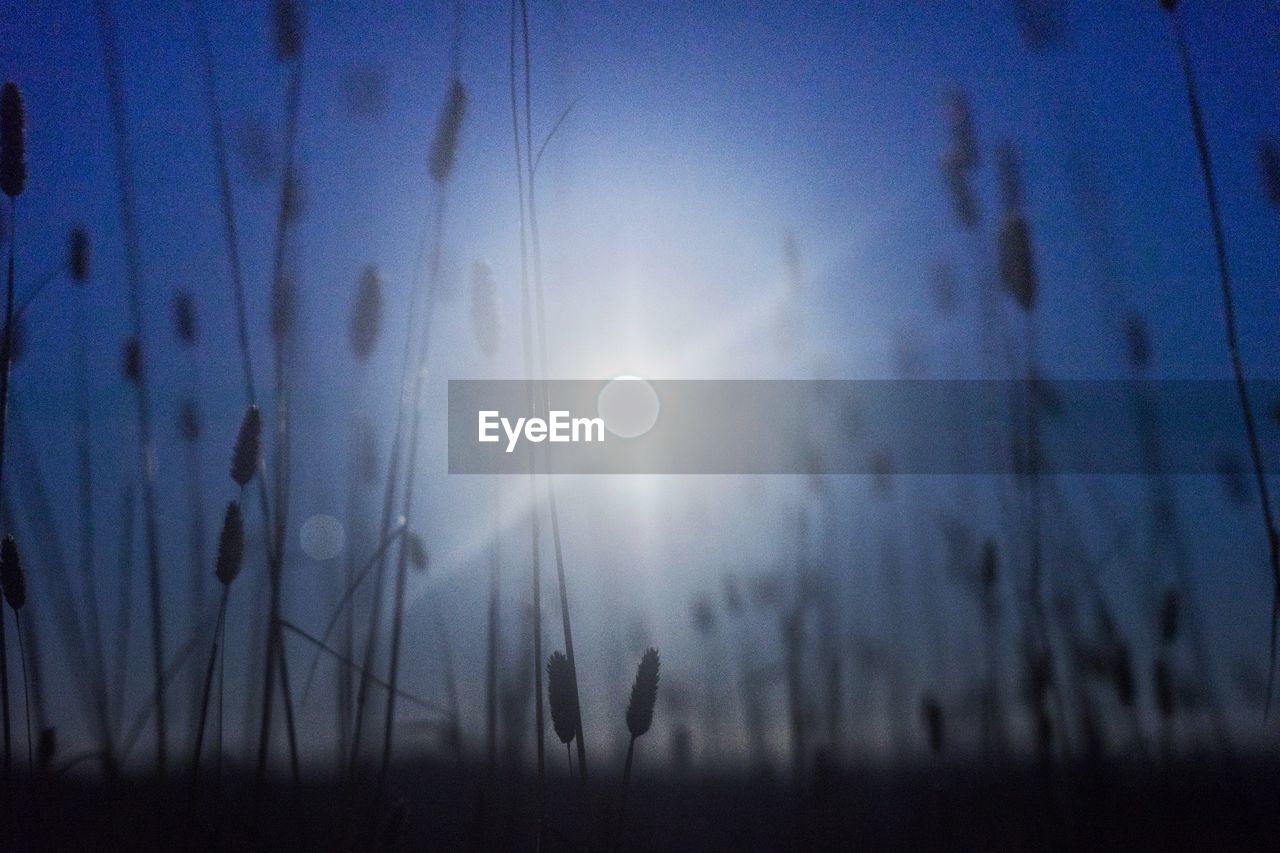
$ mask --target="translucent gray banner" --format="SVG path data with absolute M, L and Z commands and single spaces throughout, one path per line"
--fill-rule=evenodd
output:
M 1232 382 L 1211 380 L 1121 381 L 640 380 L 624 378 L 595 381 L 450 380 L 448 392 L 449 472 L 456 474 L 521 474 L 531 470 L 568 474 L 1149 474 L 1156 473 L 1243 476 L 1248 458 L 1237 390 Z M 1258 381 L 1248 386 L 1259 417 L 1264 459 L 1279 464 L 1280 425 L 1273 413 L 1280 398 L 1280 381 Z

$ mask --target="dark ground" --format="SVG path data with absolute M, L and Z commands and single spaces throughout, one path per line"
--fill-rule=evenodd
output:
M 1051 786 L 1035 766 L 1012 766 L 1000 771 L 956 767 L 816 771 L 801 792 L 778 781 L 644 776 L 632 786 L 621 850 L 882 850 L 968 849 L 1245 850 L 1280 849 L 1280 764 L 1270 761 L 1243 764 L 1154 762 L 1146 766 L 1055 769 Z M 188 823 L 189 777 L 176 773 L 161 787 L 148 779 L 128 778 L 109 791 L 93 780 L 16 778 L 14 796 L 5 798 L 15 813 L 5 820 L 5 850 L 300 849 L 331 850 L 535 850 L 538 842 L 533 777 L 503 773 L 487 793 L 482 770 L 437 763 L 402 764 L 395 769 L 389 800 L 401 800 L 404 809 L 385 808 L 375 827 L 367 815 L 352 821 L 339 786 L 310 781 L 297 793 L 277 780 L 255 798 L 252 774 L 228 770 L 217 811 L 212 778 L 206 779 L 199 819 Z M 618 788 L 612 772 L 607 785 L 593 777 L 586 807 L 575 782 L 561 776 L 548 781 L 546 850 L 610 850 L 614 845 Z M 357 787 L 367 799 L 373 787 L 367 780 Z

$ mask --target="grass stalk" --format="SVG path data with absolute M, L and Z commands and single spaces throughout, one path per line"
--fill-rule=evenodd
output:
M 632 688 L 626 714 L 626 721 L 630 737 L 623 773 L 623 780 L 613 850 L 619 849 L 623 835 L 633 761 L 635 741 L 647 733 L 651 727 L 660 674 L 660 658 L 656 649 L 650 647 L 642 656 Z
M 1255 418 L 1239 349 L 1236 315 L 1218 195 L 1197 86 L 1185 32 L 1175 4 L 1170 4 L 1169 13 L 1184 80 L 1189 112 L 1208 206 L 1224 315 L 1226 341 L 1243 421 L 1268 544 L 1269 560 L 1273 583 L 1273 597 L 1271 610 L 1268 684 L 1264 715 L 1269 716 L 1275 681 L 1278 632 L 1280 628 L 1280 535 L 1277 531 Z
M 525 152 L 528 180 L 529 235 L 532 261 L 535 309 L 542 381 L 546 382 L 550 378 L 547 366 L 547 339 L 542 272 L 540 239 L 537 216 L 536 195 L 536 162 L 533 157 L 531 106 L 531 63 L 527 0 L 520 0 L 522 24 L 525 100 Z M 568 596 L 554 478 L 548 472 L 546 485 L 565 646 L 575 700 L 579 780 L 585 788 L 587 780 L 587 758 L 581 718 L 581 705 L 574 649 Z M 544 415 L 549 409 L 549 391 L 544 383 L 541 404 Z
M 13 534 L 7 534 L 0 546 L 0 585 L 4 599 L 13 610 L 22 664 L 28 756 L 28 773 L 32 767 L 32 749 L 29 690 L 23 645 L 20 612 L 26 601 L 26 580 Z M 5 656 L 3 630 L 0 626 L 0 665 L 6 668 L 3 681 L 4 705 L 4 731 L 5 761 L 4 770 L 6 781 L 11 774 L 11 747 L 7 671 Z
M 225 134 L 217 92 L 217 81 L 206 14 L 202 0 L 191 0 L 202 72 L 206 109 L 208 116 L 218 179 L 220 206 L 231 278 L 238 341 L 246 395 L 246 404 L 252 405 L 257 403 L 248 329 L 245 294 L 233 195 L 231 185 Z
M 199 702 L 199 715 L 194 742 L 191 771 L 190 792 L 190 802 L 195 804 L 198 786 L 199 772 L 215 670 L 219 658 L 220 642 L 224 634 L 225 618 L 229 594 L 229 587 L 224 587 L 220 601 L 210 653 L 202 682 L 202 690 Z M 220 744 L 216 749 L 221 750 Z
M 355 609 L 352 603 L 354 595 L 385 554 L 388 548 L 401 536 L 406 534 L 407 530 L 405 524 L 400 524 L 380 543 L 358 572 L 354 572 L 352 578 L 335 607 L 320 638 L 320 644 L 325 647 L 333 630 L 344 613 L 349 614 Z M 303 702 L 305 702 L 316 673 L 319 657 L 318 652 L 308 672 L 303 691 Z
M 419 308 L 420 277 L 429 242 L 434 229 L 433 220 L 429 218 L 423 225 L 412 269 L 408 310 L 409 326 L 406 332 L 402 356 L 396 424 L 388 457 L 388 464 L 379 534 L 382 541 L 387 542 L 391 536 L 395 499 L 398 492 L 400 468 L 399 461 L 405 436 L 405 424 L 407 416 L 406 394 L 410 381 L 414 324 Z M 364 719 L 370 684 L 376 661 L 377 641 L 381 623 L 386 570 L 385 550 L 380 548 L 374 565 L 375 575 L 368 633 L 365 644 L 352 726 L 350 778 L 354 782 L 362 743 Z
M 20 476 L 16 480 L 28 505 L 35 540 L 41 549 L 41 577 L 50 584 L 49 612 L 56 615 L 60 632 L 72 666 L 77 670 L 87 673 L 87 677 L 75 681 L 83 709 L 92 715 L 91 721 L 98 731 L 103 762 L 109 782 L 114 779 L 116 753 L 105 680 L 95 675 L 86 635 L 80 622 L 72 578 L 64 552 L 56 516 L 34 445 L 22 419 L 14 413 L 10 419 L 11 435 L 17 452 L 16 459 L 25 464 L 19 467 Z
M 532 416 L 536 411 L 532 377 L 533 366 L 531 302 L 530 298 L 526 222 L 524 163 L 522 159 L 517 89 L 516 50 L 516 27 L 517 1 L 512 0 L 511 7 L 509 49 L 510 64 L 509 73 L 511 106 L 519 207 L 522 340 L 528 409 Z M 535 723 L 538 815 L 541 824 L 545 814 L 545 745 L 544 694 L 542 670 L 541 543 L 536 481 L 533 457 L 529 454 L 529 469 L 531 537 L 533 660 L 535 691 Z
M 9 224 L 9 247 L 7 267 L 7 281 L 5 299 L 5 319 L 2 338 L 0 342 L 0 484 L 3 483 L 9 391 L 10 367 L 13 345 L 14 294 L 15 286 L 16 201 L 12 196 L 9 200 L 10 209 Z
M 485 684 L 486 698 L 486 775 L 491 783 L 496 772 L 497 750 L 497 717 L 500 622 L 501 564 L 500 541 L 501 528 L 500 487 L 495 483 L 494 488 L 493 505 L 495 520 L 492 551 L 490 557 L 490 583 L 487 618 L 487 646 Z
M 411 419 L 406 450 L 404 495 L 402 500 L 401 517 L 410 519 L 413 508 L 416 464 L 420 437 L 427 362 L 430 343 L 430 336 L 442 245 L 446 195 L 442 183 L 438 192 L 434 218 L 435 223 L 426 286 L 424 317 L 412 381 Z M 398 546 L 392 614 L 392 626 L 388 666 L 390 688 L 385 706 L 382 754 L 375 790 L 375 804 L 381 803 L 392 752 L 396 690 L 398 682 L 409 555 L 409 537 L 402 537 Z
M 101 600 L 98 593 L 94 561 L 96 544 L 93 487 L 92 411 L 88 381 L 88 325 L 82 300 L 77 307 L 79 332 L 74 346 L 78 367 L 76 414 L 77 472 L 78 504 L 80 528 L 80 560 L 79 570 L 82 582 L 89 650 L 95 678 L 102 684 L 106 685 L 107 667 L 99 607 Z
M 0 706 L 3 718 L 4 774 L 6 782 L 12 777 L 12 749 L 10 696 L 8 670 L 7 639 L 7 633 L 2 608 L 0 608 Z
M 112 707 L 116 709 L 116 720 L 123 721 L 125 713 L 125 698 L 127 694 L 129 653 L 132 618 L 134 540 L 135 520 L 135 493 L 132 479 L 126 479 L 123 490 L 118 562 L 119 582 L 118 594 L 119 600 L 118 627 L 116 633 L 115 656 L 115 670 L 112 680 L 114 691 Z
M 26 175 L 25 146 L 25 125 L 22 98 L 15 84 L 6 83 L 0 96 L 0 177 L 5 195 L 9 198 L 9 219 L 7 278 L 5 297 L 5 314 L 0 355 L 0 488 L 3 484 L 10 373 L 14 342 L 15 251 L 16 241 L 16 198 L 24 187 Z M 4 776 L 6 784 L 12 776 L 11 717 L 4 621 L 0 611 L 0 702 L 3 718 Z
M 273 528 L 272 554 L 268 561 L 269 593 L 269 615 L 260 730 L 255 783 L 261 787 L 269 754 L 275 679 L 279 668 L 291 771 L 295 786 L 301 783 L 296 731 L 283 634 L 280 625 L 283 590 L 284 543 L 287 526 L 290 474 L 290 444 L 289 391 L 285 347 L 288 330 L 280 329 L 274 336 L 274 396 L 276 431 L 274 478 L 274 512 L 267 525 Z M 296 144 L 299 120 L 302 77 L 301 52 L 290 56 L 290 77 L 286 95 L 285 158 L 280 187 L 272 265 L 272 287 L 275 298 L 280 299 L 285 291 L 284 257 L 290 220 L 293 216 Z M 260 479 L 265 520 L 266 516 L 265 483 Z
M 33 744 L 31 720 L 30 685 L 27 670 L 27 662 L 21 617 L 19 612 L 15 609 L 15 623 L 19 647 L 22 674 L 23 678 L 24 704 L 24 715 L 26 723 L 26 734 L 28 757 L 28 772 L 30 773 L 34 766 L 33 755 Z
M 197 619 L 205 613 L 205 580 L 204 573 L 206 564 L 205 529 L 205 507 L 202 472 L 203 468 L 201 439 L 199 435 L 191 436 L 184 442 L 187 459 L 188 498 L 190 517 L 189 531 L 190 575 L 189 606 Z M 198 674 L 193 682 L 194 692 L 191 700 L 196 703 L 200 702 L 201 684 Z
M 96 0 L 95 5 L 101 41 L 115 147 L 120 214 L 125 246 L 130 324 L 139 353 L 139 371 L 135 384 L 139 438 L 139 458 L 147 558 L 150 617 L 152 628 L 152 666 L 155 691 L 156 771 L 159 778 L 164 779 L 167 762 L 167 732 L 163 675 L 164 663 L 164 634 L 161 579 L 153 456 L 154 452 L 151 403 L 145 355 L 146 351 L 143 318 L 144 301 L 139 238 L 136 225 L 133 172 L 130 154 L 124 95 L 117 51 L 115 27 L 109 2 Z

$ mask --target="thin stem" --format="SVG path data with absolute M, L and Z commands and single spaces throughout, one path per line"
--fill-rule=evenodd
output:
M 401 516 L 407 520 L 411 515 L 413 507 L 416 465 L 421 427 L 421 421 L 433 312 L 442 245 L 446 203 L 445 186 L 441 185 L 438 190 L 435 218 L 435 230 L 429 264 L 424 318 L 416 363 L 411 410 L 412 416 L 405 466 L 405 485 Z M 374 806 L 381 803 L 390 762 L 393 738 L 396 689 L 398 683 L 409 549 L 406 539 L 400 539 L 396 571 L 389 667 L 390 689 L 385 708 L 382 758 L 375 788 Z
M 198 619 L 205 611 L 205 573 L 206 559 L 205 536 L 205 508 L 202 484 L 201 440 L 198 436 L 187 442 L 187 457 L 190 517 L 189 538 L 190 562 L 190 610 Z M 192 702 L 201 702 L 201 684 L 198 673 L 193 681 Z
M 20 653 L 20 657 L 23 677 L 24 701 L 24 711 L 26 723 L 26 733 L 28 757 L 28 773 L 32 770 L 34 764 L 33 760 L 32 739 L 30 695 L 26 661 L 25 649 L 21 619 L 19 611 L 15 610 L 14 614 Z
M 533 364 L 532 331 L 528 267 L 528 248 L 526 239 L 524 170 L 521 149 L 516 81 L 516 0 L 512 0 L 510 31 L 510 91 L 519 205 L 520 243 L 522 340 L 528 405 L 531 415 L 536 411 L 532 377 Z M 528 458 L 531 514 L 533 637 L 533 665 L 535 684 L 535 719 L 538 809 L 541 821 L 545 812 L 545 729 L 543 704 L 540 543 L 540 529 L 533 455 Z
M 636 739 L 633 735 L 630 739 L 624 765 L 623 781 L 613 850 L 618 850 L 621 844 L 625 823 L 625 817 L 633 762 L 634 748 Z
M 10 196 L 10 225 L 5 317 L 2 348 L 0 352 L 0 485 L 3 485 L 3 468 L 8 402 L 8 391 L 12 344 L 14 297 L 16 227 L 16 200 Z M 6 650 L 2 608 L 0 608 L 0 698 L 3 708 L 4 771 L 6 781 L 11 775 L 11 725 Z
M 132 606 L 132 582 L 133 568 L 135 499 L 132 479 L 127 479 L 124 488 L 121 526 L 120 549 L 118 557 L 119 575 L 119 626 L 116 636 L 114 687 L 114 704 L 118 721 L 122 724 L 125 714 L 125 698 L 127 693 L 129 653 Z
M 152 664 L 155 695 L 156 735 L 156 772 L 161 779 L 165 777 L 167 748 L 163 669 L 164 641 L 161 580 L 153 457 L 152 418 L 145 352 L 143 316 L 143 288 L 139 239 L 136 225 L 132 165 L 129 153 L 124 95 L 115 40 L 114 24 L 109 6 L 104 0 L 97 0 L 96 4 L 115 145 L 121 222 L 125 243 L 129 309 L 132 334 L 139 352 L 139 375 L 134 383 L 137 397 L 139 433 L 139 466 L 142 480 L 152 634 Z
M 49 284 L 56 280 L 67 269 L 63 263 L 48 270 L 31 289 L 27 294 L 16 301 L 14 312 L 14 318 L 19 321 L 23 318 L 30 306 Z
M 4 752 L 3 761 L 4 776 L 7 781 L 11 776 L 12 771 L 11 738 L 11 724 L 8 671 L 7 664 L 7 638 L 2 606 L 0 606 L 0 707 L 2 707 Z
M 358 573 L 354 575 L 330 617 L 320 640 L 322 645 L 326 644 L 339 619 L 344 612 L 350 613 L 354 608 L 346 607 L 352 600 L 355 593 L 392 543 L 400 536 L 406 533 L 407 526 L 401 523 L 392 533 L 385 537 Z M 305 703 L 318 666 L 319 652 L 317 651 L 304 686 L 302 702 Z
M 324 634 L 320 634 L 320 643 L 328 644 L 330 635 L 344 612 L 350 613 L 354 608 L 347 607 L 356 593 L 376 564 L 396 539 L 407 532 L 407 525 L 400 524 L 387 538 L 382 540 L 361 569 L 351 580 L 325 625 Z M 316 652 L 315 660 L 311 660 L 311 669 L 307 673 L 306 683 L 302 687 L 302 702 L 305 703 L 320 662 L 320 652 Z
M 225 136 L 217 93 L 217 84 L 207 20 L 201 0 L 191 0 L 204 82 L 206 106 L 209 118 L 218 178 L 222 217 L 232 280 L 232 287 L 238 340 L 244 377 L 247 404 L 256 404 L 256 396 L 246 314 L 243 276 Z
M 15 272 L 16 217 L 16 199 L 12 197 L 9 199 L 10 209 L 9 251 L 7 269 L 7 282 L 5 300 L 5 318 L 0 349 L 0 485 L 3 484 L 6 427 L 8 410 L 8 395 L 13 339 Z
M 541 261 L 541 254 L 535 191 L 535 162 L 532 158 L 531 69 L 527 0 L 521 0 L 522 26 L 524 58 L 526 157 L 528 177 L 528 200 L 530 241 L 532 249 L 534 290 L 542 385 L 542 404 L 544 413 L 549 410 L 549 390 L 546 384 L 550 377 L 547 367 L 547 341 Z M 554 479 L 548 471 L 546 478 L 548 506 L 552 529 L 553 551 L 556 568 L 566 655 L 575 699 L 575 730 L 581 783 L 585 786 L 587 779 L 587 761 L 581 714 L 581 705 L 573 641 Z
M 412 360 L 413 329 L 419 307 L 420 276 L 432 231 L 432 220 L 428 218 L 424 221 L 411 272 L 407 328 L 404 343 L 397 406 L 397 419 L 389 455 L 380 532 L 385 542 L 391 529 L 399 476 L 399 463 L 406 419 L 406 397 Z M 369 630 L 366 640 L 353 724 L 350 764 L 350 779 L 354 781 L 363 735 L 364 715 L 371 677 L 374 668 L 385 586 L 386 561 L 384 553 L 379 553 L 377 561 Z
M 193 627 L 191 635 L 175 654 L 162 673 L 161 690 L 179 674 L 186 663 L 195 653 L 201 642 L 204 633 L 214 620 L 204 620 Z M 135 717 L 122 742 L 119 760 L 122 766 L 147 726 L 149 719 L 155 708 L 155 695 L 145 701 Z
M 501 528 L 500 487 L 495 481 L 493 492 L 493 513 L 495 518 L 492 550 L 490 558 L 490 586 L 488 608 L 487 655 L 486 666 L 486 773 L 491 782 L 496 770 L 497 750 L 498 645 L 500 634 L 500 581 L 501 563 L 500 546 Z
M 56 515 L 33 443 L 21 417 L 15 410 L 10 419 L 11 435 L 17 451 L 16 459 L 26 464 L 18 469 L 23 474 L 14 481 L 22 488 L 30 504 L 32 522 L 40 549 L 47 549 L 42 574 L 50 583 L 50 613 L 55 615 L 70 662 L 76 671 L 87 673 L 88 677 L 74 680 L 83 709 L 92 714 L 99 733 L 109 781 L 114 772 L 113 758 L 115 754 L 106 684 L 93 675 L 92 657 L 78 614 L 77 597 L 62 547 L 62 539 L 54 521 Z
M 343 655 L 308 632 L 287 620 L 282 620 L 281 624 L 282 628 L 290 631 L 315 646 L 320 650 L 332 656 L 346 667 L 359 672 L 363 672 L 363 667 Z M 420 698 L 401 689 L 396 689 L 396 695 L 400 698 L 431 712 L 444 715 L 448 712 L 439 706 Z M 390 690 L 390 684 L 376 675 L 371 673 L 369 677 L 370 683 L 385 690 Z
M 192 760 L 189 801 L 190 807 L 194 807 L 197 797 L 201 756 L 205 734 L 215 666 L 219 658 L 220 641 L 224 632 L 225 616 L 229 594 L 229 585 L 224 585 L 214 630 L 210 653 L 203 680 L 203 685 L 199 705 L 199 717 L 196 733 Z
M 276 668 L 280 669 L 279 676 L 284 684 L 283 695 L 291 770 L 295 787 L 301 783 L 291 696 L 287 686 L 287 663 L 279 624 L 282 604 L 284 537 L 287 526 L 290 432 L 287 373 L 284 355 L 284 340 L 287 330 L 281 328 L 275 338 L 274 359 L 276 427 L 277 434 L 274 479 L 274 514 L 271 519 L 274 527 L 273 555 L 269 561 L 270 601 L 263 698 L 255 784 L 260 788 L 264 778 L 269 751 Z M 278 204 L 272 266 L 273 298 L 293 298 L 284 294 L 284 257 L 294 191 L 296 143 L 300 106 L 302 75 L 302 60 L 294 59 L 286 95 L 285 158 Z
M 1270 638 L 1270 658 L 1265 715 L 1269 715 L 1275 679 L 1278 631 L 1280 627 L 1280 539 L 1273 516 L 1271 498 L 1262 457 L 1259 438 L 1238 344 L 1237 324 L 1223 227 L 1205 127 L 1187 42 L 1179 15 L 1176 11 L 1170 14 L 1185 82 L 1188 103 L 1210 216 L 1225 322 L 1226 340 L 1243 420 L 1268 543 L 1273 586 Z
M 77 308 L 79 333 L 75 345 L 78 372 L 78 386 L 76 407 L 77 433 L 78 491 L 80 518 L 80 572 L 84 586 L 84 602 L 87 618 L 88 643 L 95 677 L 105 690 L 107 675 L 107 665 L 103 647 L 103 636 L 99 613 L 100 598 L 98 594 L 94 564 L 95 547 L 95 530 L 93 502 L 93 451 L 92 447 L 91 408 L 88 385 L 89 367 L 87 344 L 88 338 L 84 303 L 80 302 Z

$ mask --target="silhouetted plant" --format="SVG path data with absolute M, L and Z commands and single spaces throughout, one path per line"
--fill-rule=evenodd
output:
M 175 293 L 173 303 L 173 315 L 175 335 L 179 342 L 185 346 L 194 346 L 198 339 L 198 333 L 194 300 L 189 292 L 181 290 Z
M 626 711 L 626 722 L 630 737 L 624 766 L 621 799 L 618 818 L 616 848 L 620 843 L 625 823 L 626 808 L 631 776 L 635 743 L 637 739 L 648 732 L 652 724 L 660 673 L 660 658 L 656 648 L 649 648 L 644 653 L 639 664 Z
M 228 503 L 220 533 L 215 566 L 215 575 L 222 587 L 220 602 L 215 624 L 211 649 L 205 673 L 199 704 L 199 719 L 196 731 L 191 773 L 191 800 L 195 800 L 215 668 L 219 658 L 220 644 L 225 634 L 225 621 L 230 587 L 240 572 L 243 560 L 244 540 L 243 522 L 239 502 L 234 500 Z M 221 690 L 220 686 L 218 740 L 215 753 L 220 757 L 222 749 Z
M 1186 37 L 1177 10 L 1178 0 L 1161 0 L 1161 5 L 1169 14 L 1183 75 L 1190 117 L 1205 190 L 1214 245 L 1225 324 L 1226 343 L 1231 363 L 1246 436 L 1268 544 L 1273 590 L 1271 613 L 1269 681 L 1267 713 L 1275 678 L 1278 634 L 1280 630 L 1280 539 L 1272 509 L 1272 502 L 1252 405 L 1239 350 L 1233 288 L 1229 270 L 1224 231 L 1205 126 Z
M 82 226 L 76 226 L 70 232 L 68 242 L 68 250 L 67 267 L 68 273 L 74 282 L 82 285 L 87 283 L 90 276 L 90 241 L 86 229 Z
M 27 177 L 25 112 L 22 95 L 16 84 L 7 81 L 0 92 L 0 188 L 9 199 L 8 262 L 2 349 L 0 353 L 0 484 L 4 483 L 5 429 L 7 421 L 9 374 L 14 342 L 15 257 L 16 247 L 16 199 L 23 191 Z
M 349 335 L 352 351 L 358 361 L 367 360 L 376 344 L 380 328 L 382 309 L 381 281 L 376 267 L 368 266 L 363 271 L 357 286 L 356 296 L 351 315 Z
M 26 582 L 12 535 L 7 535 L 0 544 L 0 586 L 5 600 L 13 610 L 16 621 L 20 608 L 25 604 L 26 592 Z M 2 612 L 0 612 L 0 698 L 3 704 L 4 769 L 6 779 L 12 774 L 11 715 L 9 693 L 4 621 Z M 19 640 L 21 643 L 21 632 L 19 627 Z
M 257 472 L 260 464 L 261 446 L 261 417 L 257 406 L 251 404 L 246 410 L 241 423 L 231 458 L 230 471 L 231 478 L 238 486 L 243 487 L 251 481 Z
M 572 753 L 569 747 L 576 733 L 577 697 L 573 689 L 572 679 L 567 660 L 563 653 L 557 651 L 552 654 L 547 664 L 548 698 L 553 727 L 559 740 L 565 745 L 569 755 L 569 766 L 572 773 Z
M 411 517 L 415 492 L 417 457 L 421 434 L 422 404 L 432 326 L 432 316 L 437 294 L 443 234 L 445 189 L 454 164 L 457 140 L 466 103 L 466 90 L 455 76 L 451 81 L 444 111 L 438 122 L 429 160 L 429 171 L 437 186 L 434 238 L 430 250 L 423 322 L 417 342 L 417 353 L 410 373 L 410 347 L 405 350 L 404 376 L 411 390 L 409 407 L 410 421 L 405 463 L 405 484 L 401 514 L 406 519 Z M 399 547 L 392 612 L 389 670 L 390 691 L 387 699 L 383 733 L 383 746 L 374 801 L 380 805 L 391 758 L 396 693 L 398 682 L 405 601 L 406 573 L 410 560 L 426 569 L 425 549 L 419 558 L 410 539 L 402 539 Z M 409 336 L 414 332 L 411 322 Z

